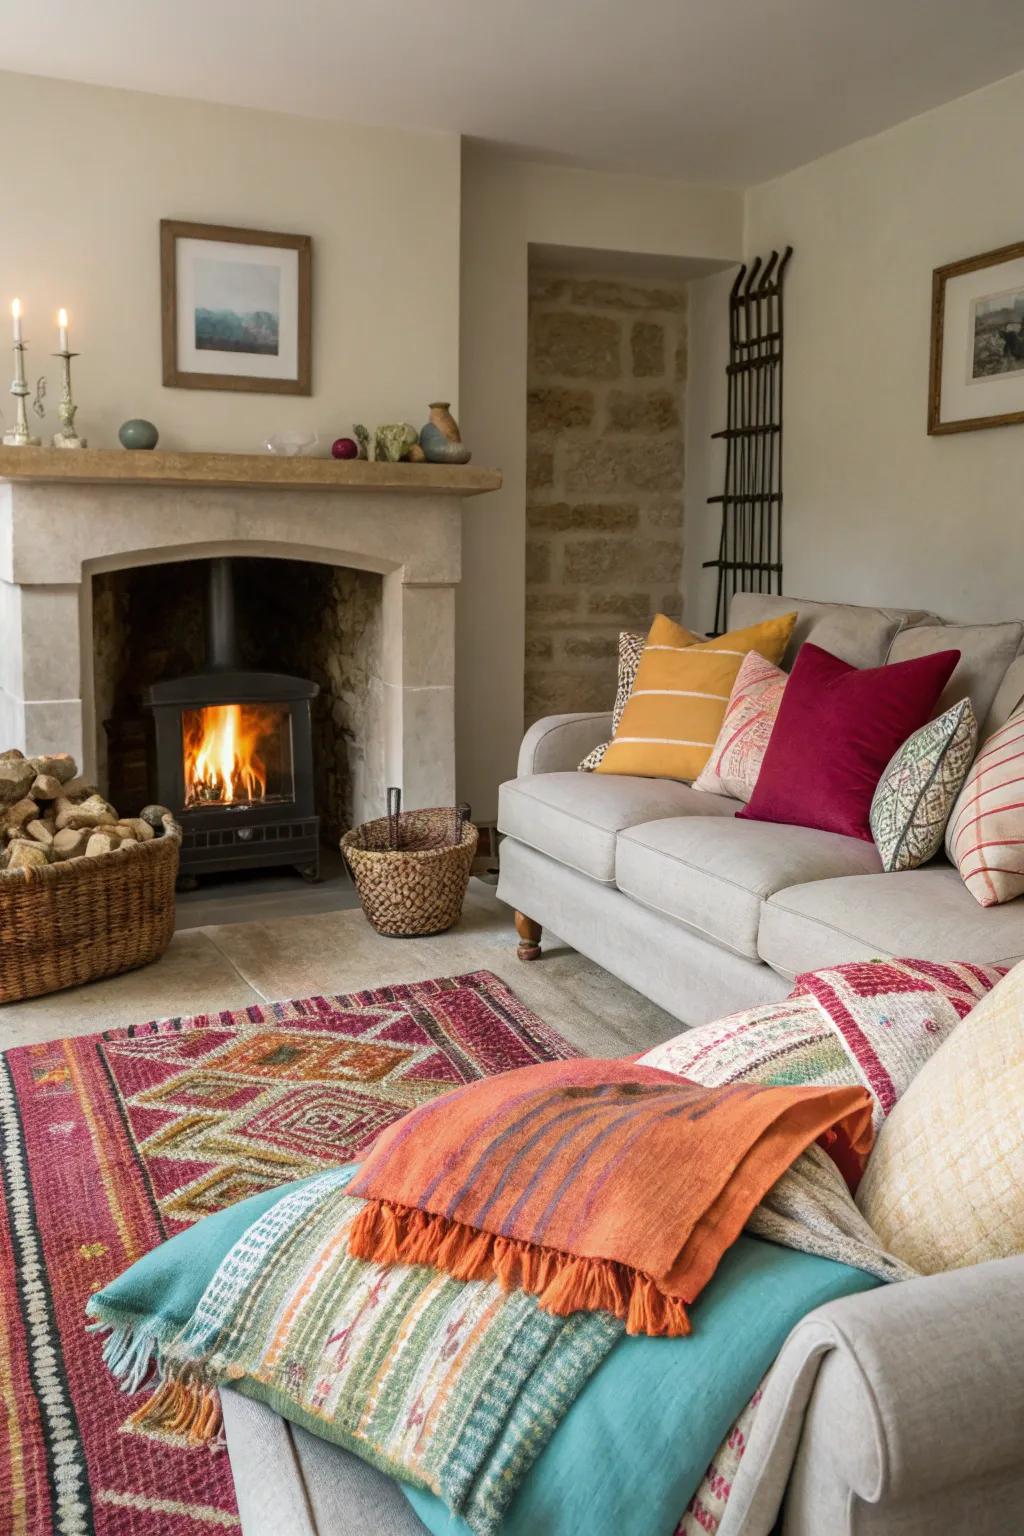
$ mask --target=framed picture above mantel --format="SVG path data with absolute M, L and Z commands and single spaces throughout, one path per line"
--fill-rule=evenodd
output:
M 939 267 L 933 273 L 928 433 L 935 435 L 1024 423 L 1024 241 Z
M 163 383 L 171 387 L 307 395 L 311 393 L 311 239 L 307 236 L 171 220 L 161 220 L 161 272 Z

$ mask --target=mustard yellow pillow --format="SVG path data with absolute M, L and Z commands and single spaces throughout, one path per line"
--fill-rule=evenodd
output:
M 691 781 L 701 773 L 714 746 L 741 663 L 752 649 L 772 663 L 780 664 L 797 617 L 792 613 L 694 645 L 692 635 L 664 615 L 655 617 L 639 666 L 633 689 L 598 772 Z

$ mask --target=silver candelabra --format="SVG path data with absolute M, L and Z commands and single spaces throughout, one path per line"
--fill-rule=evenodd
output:
M 25 401 L 30 391 L 25 379 L 24 359 L 25 345 L 20 339 L 13 343 L 15 374 L 10 390 L 16 401 L 16 413 L 15 426 L 3 434 L 3 445 L 12 447 L 31 446 L 39 446 L 41 441 L 38 437 L 32 436 L 29 431 Z
M 70 360 L 80 354 L 64 349 L 53 355 L 62 361 L 62 379 L 61 398 L 59 408 L 60 430 L 52 436 L 52 447 L 66 449 L 80 449 L 87 447 L 87 441 L 75 432 L 74 421 L 77 408 L 73 401 L 71 387 Z

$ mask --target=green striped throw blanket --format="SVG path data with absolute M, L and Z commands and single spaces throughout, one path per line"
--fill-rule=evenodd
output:
M 364 1203 L 346 1194 L 351 1167 L 316 1176 L 293 1189 L 244 1230 L 224 1256 L 187 1321 L 147 1319 L 118 1303 L 118 1280 L 87 1307 L 95 1328 L 110 1330 L 104 1358 L 130 1391 L 139 1388 L 150 1366 L 156 1366 L 156 1391 L 132 1417 L 139 1425 L 198 1444 L 215 1439 L 220 1427 L 218 1387 L 225 1384 L 259 1398 L 292 1420 L 348 1448 L 386 1473 L 435 1494 L 480 1536 L 496 1532 L 513 1495 L 580 1391 L 623 1333 L 623 1323 L 601 1311 L 556 1318 L 523 1292 L 503 1293 L 497 1281 L 464 1283 L 425 1267 L 381 1267 L 348 1256 L 348 1229 Z

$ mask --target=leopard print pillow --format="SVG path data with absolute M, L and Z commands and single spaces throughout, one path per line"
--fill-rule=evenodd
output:
M 646 641 L 646 634 L 624 631 L 619 634 L 618 649 L 618 678 L 616 696 L 613 708 L 613 736 L 633 687 L 639 663 Z M 604 742 L 593 749 L 578 765 L 578 771 L 593 772 L 604 757 L 610 742 Z

